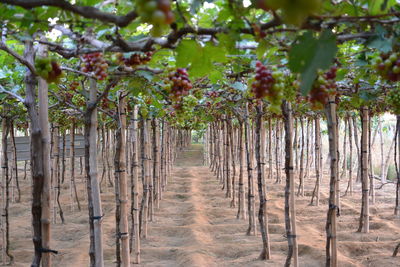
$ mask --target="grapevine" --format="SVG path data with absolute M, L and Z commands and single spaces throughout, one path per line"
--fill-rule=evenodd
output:
M 102 56 L 102 53 L 96 52 L 97 53 L 92 53 L 83 55 L 83 59 L 84 61 L 81 66 L 82 71 L 87 73 L 91 72 L 95 75 L 97 79 L 102 80 L 104 80 L 107 76 L 106 69 L 107 71 L 108 65 L 107 63 Z

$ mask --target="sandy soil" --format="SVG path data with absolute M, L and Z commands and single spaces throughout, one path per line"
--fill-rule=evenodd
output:
M 268 197 L 269 227 L 271 241 L 272 259 L 266 262 L 257 261 L 260 252 L 261 236 L 246 236 L 247 221 L 236 220 L 236 208 L 229 208 L 230 201 L 226 199 L 219 183 L 207 167 L 202 166 L 201 146 L 193 146 L 187 151 L 180 153 L 166 192 L 159 208 L 155 213 L 154 221 L 149 224 L 149 238 L 142 241 L 142 266 L 282 266 L 286 256 L 287 244 L 284 227 L 284 185 L 278 185 L 268 180 Z M 341 216 L 339 218 L 339 248 L 340 266 L 400 266 L 400 257 L 395 258 L 391 257 L 395 245 L 400 239 L 400 220 L 393 216 L 394 186 L 386 184 L 382 190 L 377 190 L 377 203 L 371 207 L 371 233 L 367 234 L 356 233 L 360 208 L 360 193 L 342 198 Z M 326 185 L 328 177 L 327 172 L 324 177 L 320 207 L 309 206 L 310 194 L 314 184 L 314 176 L 306 181 L 306 196 L 297 199 L 297 213 L 300 266 L 324 266 L 325 254 L 325 225 L 328 191 Z M 53 226 L 53 249 L 60 250 L 59 254 L 53 256 L 55 266 L 88 266 L 88 248 L 89 244 L 87 210 L 84 204 L 81 211 L 72 211 L 66 204 L 64 208 L 66 220 L 65 226 L 59 223 Z M 23 196 L 22 203 L 13 203 L 10 210 L 11 224 L 11 242 L 12 250 L 16 263 L 12 266 L 28 266 L 32 256 L 32 248 L 30 224 L 30 190 L 28 181 L 23 181 Z M 104 224 L 105 266 L 114 266 L 114 228 L 115 222 L 113 189 L 109 189 L 102 194 L 103 207 L 105 215 Z M 68 184 L 63 185 L 63 203 L 70 203 Z M 84 183 L 79 179 L 79 195 L 84 197 Z M 341 186 L 345 191 L 346 181 Z M 355 189 L 360 192 L 359 183 Z

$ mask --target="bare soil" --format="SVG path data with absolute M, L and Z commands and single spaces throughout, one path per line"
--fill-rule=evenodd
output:
M 159 209 L 155 211 L 154 221 L 149 224 L 149 237 L 142 242 L 142 266 L 283 266 L 286 257 L 287 245 L 284 223 L 284 184 L 275 184 L 273 180 L 268 180 L 268 212 L 272 259 L 265 262 L 258 260 L 261 244 L 261 236 L 246 236 L 247 221 L 236 219 L 237 208 L 230 208 L 230 200 L 226 198 L 221 184 L 216 179 L 207 166 L 202 166 L 202 151 L 200 145 L 194 145 L 187 150 L 179 153 L 177 161 Z M 400 266 L 400 257 L 395 258 L 391 257 L 394 247 L 400 240 L 400 220 L 393 215 L 395 192 L 394 185 L 385 185 L 382 190 L 377 190 L 377 203 L 371 206 L 371 232 L 367 234 L 356 233 L 361 202 L 360 186 L 357 182 L 355 189 L 357 193 L 342 198 L 338 229 L 339 251 L 339 266 Z M 319 207 L 309 205 L 311 194 L 315 181 L 314 175 L 306 180 L 306 197 L 297 197 L 297 218 L 300 266 L 325 266 L 325 226 L 328 190 L 327 186 L 329 175 L 325 172 L 323 180 L 321 203 Z M 87 205 L 82 205 L 82 211 L 71 210 L 70 203 L 68 176 L 67 171 L 66 181 L 62 188 L 63 192 L 62 199 L 66 224 L 62 225 L 59 219 L 52 229 L 52 249 L 58 250 L 59 254 L 53 256 L 54 266 L 69 266 L 73 267 L 88 266 L 89 231 Z M 12 266 L 28 266 L 33 256 L 33 247 L 31 239 L 30 181 L 21 181 L 23 191 L 21 203 L 12 203 L 10 209 L 10 240 L 15 261 Z M 105 266 L 115 266 L 115 219 L 114 214 L 115 200 L 112 188 L 105 188 L 102 196 L 103 208 L 105 216 L 103 221 L 104 229 Z M 78 186 L 82 204 L 85 194 L 83 177 L 78 177 Z M 342 193 L 346 189 L 347 181 L 342 181 Z

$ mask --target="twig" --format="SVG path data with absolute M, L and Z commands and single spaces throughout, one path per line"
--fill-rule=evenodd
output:
M 67 71 L 75 73 L 83 76 L 97 80 L 96 76 L 92 74 L 83 72 L 78 70 L 77 70 L 67 67 L 62 66 L 61 69 Z

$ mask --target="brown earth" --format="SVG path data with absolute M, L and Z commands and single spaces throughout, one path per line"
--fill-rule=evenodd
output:
M 236 219 L 236 208 L 229 208 L 229 201 L 221 189 L 221 185 L 207 167 L 202 166 L 202 156 L 201 147 L 194 145 L 188 150 L 180 153 L 159 209 L 155 212 L 154 221 L 149 224 L 149 237 L 142 241 L 142 266 L 283 266 L 287 249 L 284 226 L 284 185 L 274 184 L 274 181 L 268 180 L 268 209 L 272 259 L 264 262 L 258 260 L 261 243 L 261 236 L 246 236 L 247 221 Z M 394 247 L 400 240 L 400 220 L 393 215 L 394 185 L 385 185 L 382 189 L 377 191 L 377 203 L 371 207 L 371 233 L 367 234 L 356 233 L 360 208 L 360 185 L 356 184 L 357 193 L 342 198 L 341 216 L 339 218 L 339 266 L 400 266 L 400 257 L 395 258 L 391 257 Z M 327 188 L 328 174 L 325 172 L 320 207 L 309 206 L 310 196 L 315 180 L 313 176 L 306 180 L 306 196 L 297 198 L 297 217 L 300 266 L 324 266 L 325 254 L 325 225 L 327 202 Z M 58 255 L 53 256 L 54 266 L 88 266 L 88 248 L 89 244 L 87 211 L 84 204 L 81 211 L 70 211 L 69 187 L 67 181 L 63 186 L 63 196 L 64 210 L 66 221 L 65 225 L 60 224 L 60 219 L 52 228 L 53 249 L 61 251 Z M 14 266 L 28 266 L 32 257 L 30 206 L 30 181 L 22 181 L 23 194 L 22 203 L 12 203 L 10 208 L 11 246 L 15 261 Z M 105 266 L 114 266 L 115 235 L 114 230 L 115 223 L 114 212 L 115 201 L 112 188 L 107 188 L 102 195 L 102 199 L 105 216 L 103 224 L 104 230 Z M 83 180 L 79 177 L 79 194 L 83 200 L 85 194 Z M 343 181 L 341 190 L 345 190 L 347 181 Z

